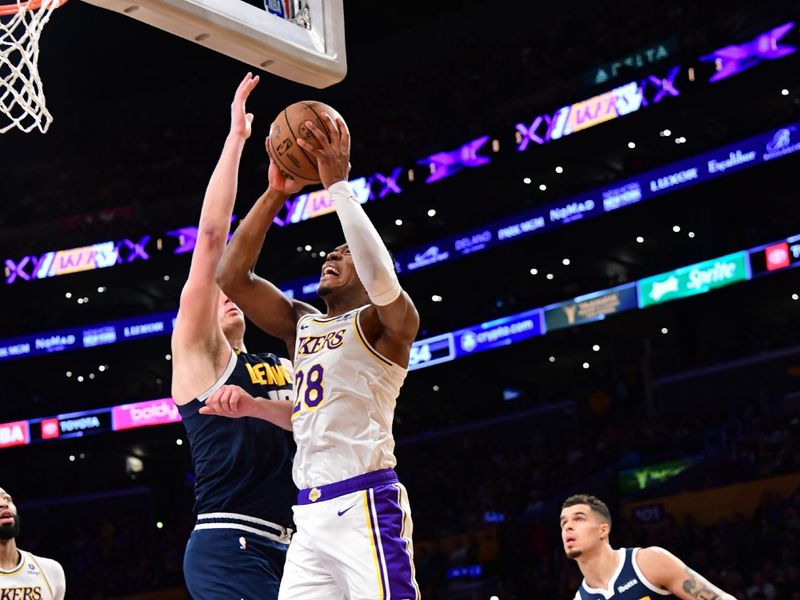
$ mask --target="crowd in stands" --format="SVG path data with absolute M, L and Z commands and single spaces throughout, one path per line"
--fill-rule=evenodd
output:
M 696 521 L 667 521 L 647 526 L 622 517 L 620 504 L 626 500 L 615 487 L 618 470 L 687 457 L 700 457 L 702 462 L 675 478 L 678 486 L 667 483 L 671 494 L 800 472 L 800 419 L 753 409 L 738 417 L 709 414 L 692 418 L 675 416 L 627 418 L 620 414 L 579 418 L 569 413 L 553 413 L 414 443 L 398 445 L 399 471 L 408 488 L 412 504 L 417 571 L 424 598 L 443 599 L 467 597 L 452 594 L 464 581 L 448 581 L 448 569 L 481 564 L 483 574 L 474 584 L 481 593 L 493 587 L 503 600 L 537 597 L 571 598 L 578 583 L 578 569 L 563 557 L 556 524 L 563 497 L 585 485 L 601 491 L 616 512 L 612 540 L 615 545 L 659 545 L 669 549 L 742 600 L 797 598 L 800 530 L 800 494 L 788 499 L 765 493 L 753 518 L 736 515 L 709 526 Z M 97 495 L 73 502 L 63 500 L 21 511 L 26 530 L 20 546 L 64 561 L 72 598 L 91 600 L 180 585 L 182 551 L 192 525 L 189 507 L 190 483 L 187 478 L 182 503 L 157 501 L 158 481 L 113 496 Z M 656 496 L 666 488 L 644 491 Z

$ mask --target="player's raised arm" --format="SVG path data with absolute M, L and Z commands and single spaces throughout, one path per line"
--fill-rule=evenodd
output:
M 736 600 L 735 597 L 721 590 L 712 584 L 702 576 L 689 568 L 679 559 L 669 552 L 659 547 L 642 548 L 637 555 L 638 566 L 647 579 L 652 583 L 670 592 L 683 600 Z
M 225 340 L 218 318 L 218 303 L 219 289 L 215 283 L 215 271 L 224 251 L 230 229 L 230 220 L 236 196 L 239 164 L 244 145 L 251 132 L 253 115 L 246 112 L 246 100 L 259 81 L 259 77 L 248 73 L 237 89 L 231 107 L 231 126 L 220 157 L 208 184 L 202 207 L 196 244 L 192 257 L 189 275 L 181 293 L 179 309 L 172 340 L 174 349 L 202 346 L 200 350 L 207 351 Z
M 271 160 L 269 168 L 269 186 L 239 225 L 216 270 L 216 280 L 221 288 L 244 312 L 257 326 L 267 333 L 286 342 L 290 358 L 293 354 L 297 319 L 304 314 L 317 311 L 311 305 L 295 300 L 289 300 L 274 284 L 254 274 L 254 268 L 261 251 L 267 231 L 289 195 L 299 192 L 302 185 L 283 176 Z
M 322 113 L 321 118 L 325 132 L 308 120 L 306 125 L 312 133 L 316 145 L 299 138 L 296 142 L 308 153 L 316 158 L 321 180 L 330 193 L 357 273 L 375 309 L 373 314 L 366 310 L 364 316 L 369 322 L 371 315 L 375 314 L 375 323 L 362 323 L 366 330 L 375 329 L 373 340 L 379 351 L 402 366 L 407 365 L 411 346 L 419 327 L 419 315 L 410 297 L 402 289 L 396 274 L 391 256 L 376 229 L 357 200 L 347 181 L 350 168 L 350 134 L 343 119 L 337 118 L 336 123 L 328 113 Z

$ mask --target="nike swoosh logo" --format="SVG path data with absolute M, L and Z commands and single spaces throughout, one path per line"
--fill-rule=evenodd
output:
M 337 515 L 340 516 L 341 516 L 354 507 L 359 503 L 356 503 L 347 508 L 343 510 L 337 511 Z

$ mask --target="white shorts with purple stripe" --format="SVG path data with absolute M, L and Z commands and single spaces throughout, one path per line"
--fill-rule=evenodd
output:
M 414 573 L 411 517 L 406 490 L 392 469 L 385 469 L 324 486 L 301 491 L 298 495 L 298 503 L 293 509 L 297 530 L 290 543 L 278 600 L 418 600 L 420 596 Z

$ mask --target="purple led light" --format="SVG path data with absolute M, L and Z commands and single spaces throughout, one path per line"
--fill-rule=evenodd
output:
M 193 251 L 196 245 L 198 233 L 198 226 L 189 226 L 166 232 L 166 234 L 177 239 L 179 243 L 179 247 L 174 250 L 172 254 L 180 254 Z M 232 223 L 238 218 L 233 214 L 230 219 Z M 232 232 L 227 236 L 229 241 L 232 236 Z M 128 263 L 134 259 L 129 257 Z M 143 245 L 147 243 L 147 241 L 143 241 Z M 149 235 L 145 237 L 149 240 Z
M 720 69 L 708 80 L 711 82 L 715 82 L 752 68 L 765 60 L 776 60 L 796 52 L 797 48 L 790 45 L 780 45 L 780 40 L 795 26 L 794 22 L 789 22 L 761 34 L 751 41 L 743 44 L 726 46 L 700 58 L 701 61 L 716 63 Z
M 397 167 L 390 174 L 385 176 L 379 173 L 375 173 L 369 181 L 370 192 L 369 193 L 369 200 L 379 199 L 383 198 L 391 193 L 398 194 L 403 191 L 396 182 L 402 171 L 402 167 Z M 375 182 L 381 185 L 380 191 L 376 193 L 374 186 Z
M 526 151 L 531 142 L 541 145 L 581 131 L 619 117 L 638 111 L 641 107 L 659 103 L 663 98 L 677 96 L 681 93 L 676 86 L 676 79 L 680 71 L 680 67 L 674 67 L 663 77 L 651 75 L 640 81 L 632 81 L 601 94 L 562 107 L 550 114 L 539 115 L 529 124 L 518 122 L 515 126 L 517 134 L 517 152 Z
M 478 155 L 478 151 L 489 141 L 489 136 L 482 136 L 451 151 L 437 153 L 416 162 L 431 169 L 431 173 L 426 180 L 427 184 L 449 177 L 465 168 L 474 168 L 490 163 L 492 158 Z
M 642 95 L 642 102 L 644 107 L 650 104 L 657 104 L 667 95 L 674 97 L 681 93 L 675 88 L 675 79 L 681 68 L 676 66 L 672 68 L 664 78 L 661 78 L 651 75 L 641 83 Z M 646 91 L 649 87 L 653 87 L 656 91 L 652 98 L 648 103 Z
M 5 263 L 8 274 L 6 278 L 6 283 L 9 284 L 13 283 L 18 276 L 21 280 L 29 281 L 31 277 L 27 272 L 23 270 L 32 257 L 27 256 L 23 258 L 18 263 L 6 258 Z
M 183 227 L 176 230 L 165 232 L 170 236 L 177 238 L 180 245 L 174 250 L 174 254 L 180 254 L 193 251 L 196 244 L 198 232 L 198 227 L 194 226 L 190 226 L 188 227 Z
M 549 115 L 545 114 L 536 117 L 530 126 L 520 123 L 516 124 L 516 128 L 521 137 L 517 149 L 519 151 L 523 151 L 527 148 L 531 140 L 540 145 L 550 141 L 554 124 L 553 118 Z M 543 136 L 539 134 L 539 130 L 543 122 L 546 126 L 545 130 Z
M 124 239 L 116 244 L 117 259 L 116 264 L 120 264 L 124 262 L 130 263 L 138 258 L 142 260 L 149 260 L 150 257 L 145 248 L 150 239 L 150 235 L 145 235 L 138 242 L 134 242 L 128 239 Z M 123 261 L 121 249 L 123 248 L 130 250 L 130 252 L 125 260 Z

